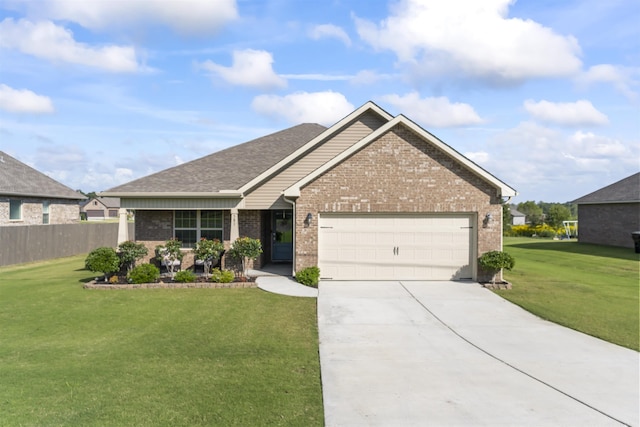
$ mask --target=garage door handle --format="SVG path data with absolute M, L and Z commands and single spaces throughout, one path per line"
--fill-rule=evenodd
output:
M 394 247 L 393 250 L 394 255 L 399 255 L 399 247 Z

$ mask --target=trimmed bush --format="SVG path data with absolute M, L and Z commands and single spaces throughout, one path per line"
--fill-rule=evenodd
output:
M 243 275 L 246 277 L 248 268 L 249 261 L 254 260 L 263 252 L 260 240 L 247 237 L 242 237 L 237 239 L 233 243 L 229 253 L 232 258 L 241 260 L 242 264 Z
M 219 283 L 230 283 L 234 281 L 235 276 L 233 272 L 228 270 L 221 270 L 216 268 L 211 271 L 211 276 L 210 278 L 212 282 Z
M 501 251 L 491 251 L 483 254 L 478 260 L 479 264 L 481 268 L 487 271 L 498 272 L 503 269 L 510 270 L 514 267 L 515 263 L 515 259 L 509 254 L 505 252 Z M 491 282 L 495 284 L 495 274 Z
M 149 264 L 141 264 L 141 265 L 134 267 L 128 275 L 129 280 L 134 284 L 149 283 L 153 283 L 157 281 L 160 276 L 160 271 L 155 265 Z
M 196 281 L 196 277 L 197 277 L 195 273 L 189 270 L 183 270 L 181 271 L 180 271 L 175 274 L 174 281 L 182 283 L 191 283 Z
M 120 261 L 115 250 L 110 247 L 102 247 L 95 249 L 89 253 L 85 260 L 85 268 L 93 272 L 102 272 L 106 278 L 119 270 L 120 266 Z
M 304 285 L 316 288 L 318 286 L 320 274 L 320 269 L 316 266 L 312 267 L 308 267 L 301 270 L 297 272 L 295 277 L 298 282 Z

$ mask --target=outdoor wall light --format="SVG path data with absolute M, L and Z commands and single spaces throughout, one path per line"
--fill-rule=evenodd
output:
M 493 219 L 493 217 L 491 213 L 487 213 L 485 217 L 486 220 L 488 221 L 492 221 Z
M 308 213 L 304 221 L 305 225 L 308 226 L 311 224 L 313 217 L 312 213 Z
M 491 213 L 487 213 L 483 221 L 483 228 L 488 228 L 488 224 L 493 221 L 493 217 Z

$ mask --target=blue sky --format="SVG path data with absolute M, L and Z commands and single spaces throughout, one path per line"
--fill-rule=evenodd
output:
M 314 122 L 329 126 L 370 99 L 393 115 L 402 113 L 519 191 L 516 201 L 566 202 L 640 171 L 640 3 L 636 0 L 532 1 L 480 0 L 333 0 L 129 0 L 125 1 L 29 0 L 0 0 L 0 149 L 76 190 L 101 191 L 128 181 L 303 122 Z

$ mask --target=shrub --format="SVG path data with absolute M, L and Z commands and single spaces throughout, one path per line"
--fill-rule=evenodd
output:
M 248 263 L 250 260 L 254 260 L 262 253 L 262 249 L 260 240 L 247 237 L 240 237 L 234 242 L 230 250 L 230 255 L 234 258 L 241 260 L 242 264 L 243 275 L 246 276 Z
M 158 268 L 154 265 L 150 264 L 142 264 L 135 267 L 129 272 L 128 277 L 131 282 L 136 284 L 147 283 L 153 283 L 157 281 L 160 276 L 160 272 Z
M 308 267 L 301 270 L 297 272 L 295 277 L 298 282 L 304 285 L 313 287 L 317 287 L 319 282 L 320 270 L 316 265 L 312 267 Z
M 85 260 L 85 268 L 93 272 L 102 272 L 106 278 L 119 270 L 120 262 L 115 250 L 109 247 L 101 247 L 96 249 L 95 249 L 89 253 Z
M 216 268 L 211 271 L 211 281 L 218 283 L 230 283 L 234 281 L 235 276 L 233 272 L 228 270 L 221 270 Z
M 204 238 L 197 242 L 193 251 L 194 253 L 195 259 L 204 261 L 204 272 L 205 276 L 209 275 L 212 264 L 219 259 L 221 254 L 224 250 L 224 245 L 218 239 L 208 240 Z
M 515 263 L 515 259 L 509 254 L 505 252 L 499 251 L 491 251 L 483 254 L 478 260 L 479 264 L 481 268 L 487 271 L 492 271 L 496 273 L 503 269 L 510 270 L 514 267 Z M 495 283 L 495 273 L 492 279 L 492 283 Z
M 126 268 L 127 272 L 130 272 L 133 267 L 135 267 L 135 262 L 148 254 L 148 249 L 141 243 L 136 243 L 132 241 L 126 241 L 121 243 L 118 247 L 118 252 L 120 259 L 120 268 Z
M 196 274 L 190 270 L 183 270 L 181 271 L 180 271 L 175 274 L 174 281 L 182 283 L 191 283 L 196 281 Z

